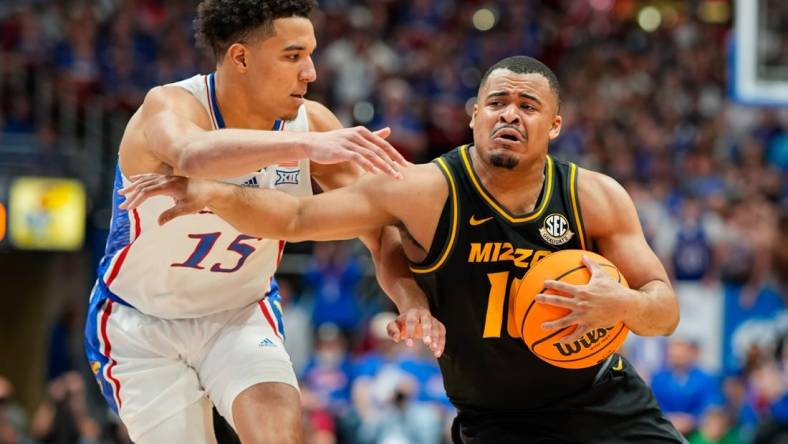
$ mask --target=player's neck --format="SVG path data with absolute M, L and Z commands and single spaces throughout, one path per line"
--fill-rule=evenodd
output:
M 233 81 L 227 78 L 227 75 L 220 70 L 217 70 L 215 76 L 216 99 L 221 113 L 227 128 L 239 128 L 269 130 L 273 128 L 276 118 L 264 112 L 265 110 L 258 106 L 253 102 L 253 98 L 245 89 L 242 83 Z
M 472 165 L 484 188 L 501 204 L 510 212 L 514 214 L 525 214 L 531 212 L 536 206 L 545 178 L 544 172 L 545 158 L 541 156 L 538 161 L 525 163 L 521 161 L 519 165 L 511 169 L 493 166 L 481 158 L 476 147 L 471 147 L 470 152 Z

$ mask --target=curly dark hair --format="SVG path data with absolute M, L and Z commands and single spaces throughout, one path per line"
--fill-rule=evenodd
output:
M 198 7 L 198 14 L 195 20 L 195 36 L 199 46 L 211 50 L 219 61 L 228 48 L 234 43 L 248 37 L 251 32 L 262 30 L 264 34 L 271 32 L 273 21 L 279 18 L 298 16 L 307 17 L 312 10 L 317 7 L 317 0 L 202 0 Z

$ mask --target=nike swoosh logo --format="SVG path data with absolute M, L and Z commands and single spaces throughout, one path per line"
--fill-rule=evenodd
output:
M 492 219 L 494 217 L 490 217 L 482 219 L 476 219 L 474 215 L 472 215 L 469 222 L 471 226 L 477 226 L 482 224 Z
M 611 368 L 615 371 L 621 371 L 623 368 L 623 361 L 621 357 L 618 357 L 618 363 L 614 366 Z

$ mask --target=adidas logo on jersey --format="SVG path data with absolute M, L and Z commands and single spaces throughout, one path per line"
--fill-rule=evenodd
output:
M 255 175 L 253 177 L 243 182 L 241 185 L 247 187 L 256 187 L 260 186 Z
M 271 339 L 267 338 L 263 338 L 258 344 L 258 346 L 263 347 L 276 347 L 276 345 Z

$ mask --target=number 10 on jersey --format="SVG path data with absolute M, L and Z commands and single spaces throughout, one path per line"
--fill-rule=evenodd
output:
M 521 337 L 520 329 L 515 325 L 514 318 L 514 300 L 522 280 L 521 278 L 512 278 L 511 284 L 509 284 L 509 278 L 510 272 L 504 272 L 488 273 L 487 276 L 491 286 L 489 294 L 483 333 L 483 338 L 500 338 L 503 324 L 504 314 L 504 307 L 507 306 L 507 332 L 510 337 L 517 338 Z

